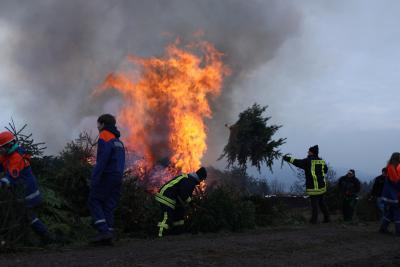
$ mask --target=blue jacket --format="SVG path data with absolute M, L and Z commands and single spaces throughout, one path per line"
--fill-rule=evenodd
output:
M 94 168 L 92 173 L 91 182 L 92 186 L 98 186 L 105 183 L 107 184 L 113 182 L 120 183 L 122 179 L 124 171 L 125 165 L 125 151 L 124 144 L 119 140 L 120 134 L 118 130 L 114 127 L 107 127 L 101 131 L 98 142 L 96 164 Z
M 30 166 L 30 156 L 26 154 L 25 150 L 17 145 L 15 145 L 13 149 L 5 156 L 0 157 L 0 171 L 5 173 L 5 177 L 1 178 L 0 182 L 12 186 L 22 186 L 25 196 L 25 202 L 28 207 L 32 207 L 35 206 L 41 202 L 41 196 L 40 192 L 38 188 L 36 177 L 34 175 Z
M 399 196 L 398 195 L 400 191 L 400 165 L 396 168 L 388 163 L 387 170 L 387 177 L 385 180 L 382 193 L 382 200 L 387 203 L 390 204 L 396 204 L 396 206 L 399 202 L 398 198 Z

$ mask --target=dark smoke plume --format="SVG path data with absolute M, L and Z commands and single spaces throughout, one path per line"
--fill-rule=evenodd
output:
M 224 128 L 225 123 L 232 117 L 231 94 L 235 87 L 245 89 L 244 82 L 247 76 L 274 56 L 280 45 L 298 31 L 298 26 L 301 20 L 299 13 L 289 1 L 269 0 L 217 0 L 148 0 L 144 1 L 134 0 L 109 1 L 103 0 L 90 1 L 74 0 L 63 1 L 49 0 L 24 1 L 6 0 L 0 2 L 0 20 L 11 26 L 17 41 L 12 51 L 12 60 L 18 71 L 18 77 L 23 81 L 25 86 L 19 90 L 26 91 L 25 97 L 17 100 L 19 111 L 15 118 L 29 124 L 53 152 L 58 150 L 79 131 L 84 117 L 96 116 L 104 111 L 105 99 L 94 99 L 90 97 L 92 90 L 101 83 L 107 74 L 116 70 L 127 55 L 151 56 L 161 54 L 166 44 L 176 37 L 189 38 L 198 30 L 204 31 L 204 39 L 212 43 L 225 54 L 225 62 L 232 70 L 232 76 L 226 81 L 222 96 L 212 103 L 215 118 L 209 122 L 209 141 L 210 147 L 222 148 L 228 134 Z M 217 157 L 221 150 L 211 152 Z

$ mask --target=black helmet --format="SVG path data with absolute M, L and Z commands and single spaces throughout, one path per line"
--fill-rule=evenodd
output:
M 203 167 L 202 167 L 196 171 L 196 173 L 199 178 L 199 180 L 205 180 L 207 176 L 207 172 L 205 168 Z

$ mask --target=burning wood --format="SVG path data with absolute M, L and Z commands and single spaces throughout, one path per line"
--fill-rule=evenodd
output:
M 99 94 L 107 90 L 114 89 L 121 93 L 123 100 L 123 105 L 118 115 L 118 119 L 125 128 L 125 136 L 124 140 L 129 150 L 134 152 L 141 160 L 133 161 L 133 167 L 146 172 L 146 176 L 161 182 L 167 180 L 179 172 L 188 172 L 196 170 L 200 167 L 202 158 L 207 148 L 206 141 L 207 136 L 204 118 L 211 118 L 212 114 L 208 101 L 208 97 L 216 97 L 220 94 L 224 77 L 229 74 L 229 69 L 223 64 L 222 59 L 223 54 L 208 42 L 202 41 L 184 46 L 178 40 L 166 47 L 165 56 L 146 58 L 129 55 L 127 69 L 109 74 L 102 85 L 94 92 Z M 158 164 L 167 158 L 168 165 Z

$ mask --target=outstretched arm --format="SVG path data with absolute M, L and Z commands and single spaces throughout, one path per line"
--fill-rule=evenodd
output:
M 297 159 L 293 157 L 289 156 L 284 156 L 283 159 L 284 160 L 290 163 L 299 168 L 304 169 L 306 168 L 306 163 L 307 159 Z

